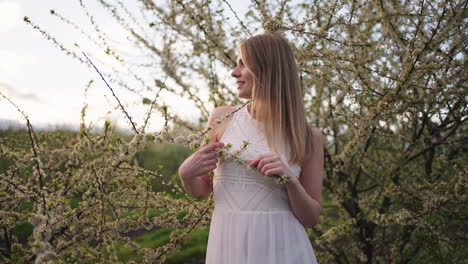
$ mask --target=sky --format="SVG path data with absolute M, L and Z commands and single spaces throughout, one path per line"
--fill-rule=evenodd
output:
M 34 1 L 26 0 L 0 0 L 0 91 L 14 102 L 21 110 L 25 112 L 34 126 L 41 128 L 78 128 L 80 123 L 80 113 L 85 101 L 88 104 L 86 122 L 101 127 L 105 120 L 110 120 L 118 126 L 129 127 L 120 110 L 115 109 L 116 103 L 109 90 L 96 72 L 68 56 L 43 37 L 39 32 L 23 21 L 25 16 L 67 44 L 80 41 L 81 35 L 49 13 L 51 9 L 55 10 L 78 23 L 85 22 L 86 16 L 79 16 L 77 10 L 82 12 L 77 1 L 49 0 Z M 3 124 L 20 122 L 24 124 L 24 120 L 19 112 L 6 100 L 0 97 L 0 120 Z M 183 109 L 177 98 L 169 98 L 167 104 L 185 119 L 196 120 L 198 111 L 188 103 Z M 230 1 L 233 8 L 239 15 L 246 12 L 247 1 Z M 118 35 L 120 28 L 108 19 L 100 23 L 107 23 L 111 29 L 110 36 Z M 164 124 L 160 118 L 152 121 L 151 130 L 157 130 Z M 85 99 L 84 91 L 87 84 L 91 79 L 95 80 Z M 106 18 L 110 17 L 97 9 L 93 9 L 96 20 L 101 15 Z M 132 96 L 122 91 L 116 91 L 122 97 Z M 137 116 L 145 112 L 131 112 Z M 94 1 L 83 1 L 90 4 Z M 90 54 L 95 55 L 91 49 Z

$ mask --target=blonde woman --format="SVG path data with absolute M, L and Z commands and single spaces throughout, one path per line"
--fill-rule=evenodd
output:
M 269 32 L 246 39 L 240 44 L 236 67 L 231 75 L 237 80 L 238 98 L 251 99 L 249 104 L 233 114 L 220 125 L 209 132 L 214 142 L 202 148 L 186 159 L 178 170 L 185 190 L 194 197 L 206 199 L 213 190 L 215 205 L 211 221 L 206 259 L 206 264 L 260 264 L 317 263 L 313 249 L 307 235 L 306 229 L 315 225 L 319 219 L 322 199 L 323 141 L 320 129 L 307 125 L 306 115 L 296 62 L 290 46 L 283 37 Z M 249 166 L 254 166 L 257 170 L 241 167 L 232 162 L 217 159 L 216 150 L 228 143 L 232 144 L 230 151 L 240 150 L 245 140 L 250 143 L 242 153 L 242 158 L 250 161 Z M 224 106 L 213 110 L 208 121 L 208 125 L 227 113 L 237 110 L 239 106 Z M 271 175 L 287 175 L 292 177 L 284 184 L 276 184 Z M 214 170 L 214 176 L 212 182 L 207 174 Z

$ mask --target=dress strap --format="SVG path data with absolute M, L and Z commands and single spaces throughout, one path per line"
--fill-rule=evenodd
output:
M 238 118 L 238 114 L 243 110 L 241 109 L 239 110 L 240 107 L 242 107 L 242 105 L 238 105 L 234 111 L 236 111 L 233 115 L 222 136 L 220 139 L 220 142 L 224 142 L 222 141 L 230 137 L 231 130 L 232 130 L 236 123 Z

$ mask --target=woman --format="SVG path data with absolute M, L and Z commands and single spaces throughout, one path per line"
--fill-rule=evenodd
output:
M 317 263 L 314 252 L 305 230 L 318 222 L 321 211 L 321 201 L 323 158 L 323 141 L 320 129 L 307 125 L 302 89 L 300 85 L 297 67 L 291 47 L 283 37 L 272 33 L 266 33 L 249 38 L 240 44 L 236 67 L 231 75 L 237 80 L 238 98 L 251 99 L 249 104 L 233 114 L 219 126 L 209 131 L 209 135 L 214 142 L 202 148 L 186 159 L 178 170 L 185 190 L 194 197 L 204 199 L 214 192 L 215 207 L 211 221 L 206 260 L 207 264 L 229 263 L 236 264 L 247 263 L 251 264 L 272 263 Z M 241 167 L 232 162 L 219 160 L 216 155 L 216 150 L 228 143 L 232 144 L 231 151 L 239 150 L 245 140 L 250 143 L 242 153 L 242 158 L 250 161 L 249 166 L 256 166 L 257 170 Z M 213 110 L 208 121 L 208 125 L 227 113 L 235 111 L 238 107 L 224 106 Z M 285 174 L 292 177 L 283 185 L 276 184 L 273 178 L 268 176 Z M 212 182 L 207 174 L 214 170 L 214 176 Z

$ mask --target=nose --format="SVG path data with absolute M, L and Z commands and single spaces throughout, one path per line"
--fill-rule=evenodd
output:
M 240 77 L 240 73 L 237 67 L 232 71 L 231 76 L 235 78 L 236 78 Z

